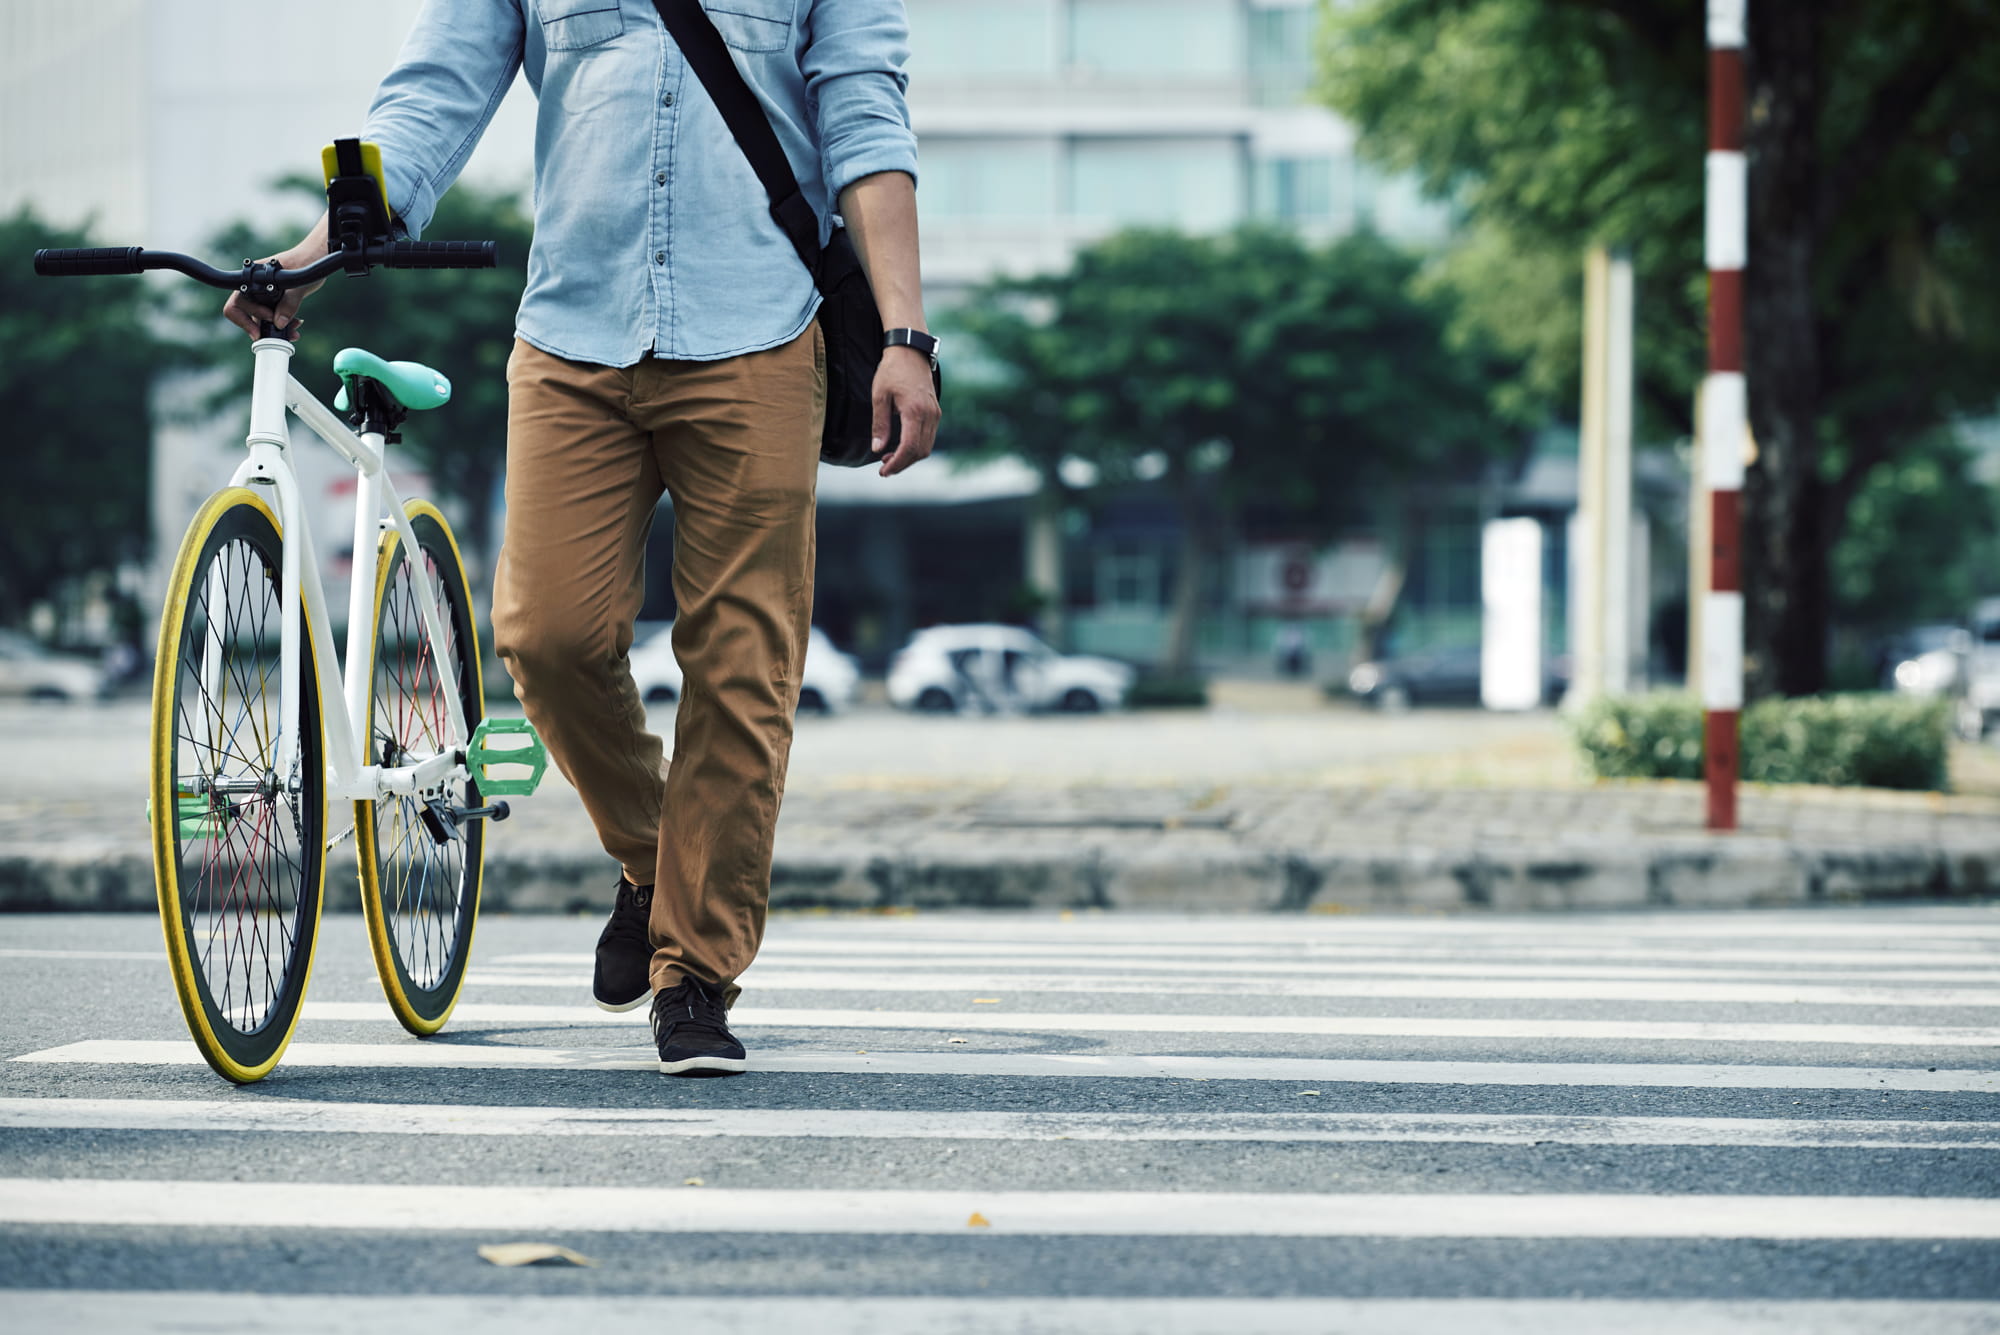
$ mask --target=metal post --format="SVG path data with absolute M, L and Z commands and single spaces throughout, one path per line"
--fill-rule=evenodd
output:
M 1705 258 L 1709 274 L 1708 370 L 1700 400 L 1701 464 L 1710 498 L 1710 591 L 1705 600 L 1701 639 L 1708 829 L 1731 830 L 1737 827 L 1738 725 L 1743 696 L 1743 602 L 1740 557 L 1740 500 L 1747 435 L 1747 393 L 1743 367 L 1742 293 L 1747 254 L 1747 162 L 1743 149 L 1745 93 L 1743 54 L 1747 0 L 1707 0 L 1707 30 L 1710 53 L 1710 132 L 1706 166 Z

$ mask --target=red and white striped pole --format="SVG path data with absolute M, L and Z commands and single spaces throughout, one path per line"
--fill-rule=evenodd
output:
M 1705 598 L 1701 635 L 1708 829 L 1733 830 L 1737 826 L 1738 726 L 1743 699 L 1744 606 L 1740 554 L 1740 501 L 1747 437 L 1747 395 L 1743 364 L 1743 273 L 1747 259 L 1747 162 L 1743 149 L 1745 97 L 1744 57 L 1746 0 L 1707 0 L 1707 31 L 1710 54 L 1710 133 L 1706 164 L 1705 255 L 1709 276 L 1708 372 L 1703 386 L 1699 427 L 1704 484 L 1711 494 L 1710 591 Z

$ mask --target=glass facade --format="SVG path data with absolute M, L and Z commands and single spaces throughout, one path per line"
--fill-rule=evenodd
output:
M 1224 228 L 1243 216 L 1243 153 L 1239 142 L 1231 139 L 1157 138 L 1075 138 L 1070 147 L 1070 212 L 1079 221 L 1117 225 L 1166 225 L 1198 230 Z
M 913 81 L 920 90 L 926 81 L 945 78 L 1044 79 L 1055 77 L 1063 54 L 1059 35 L 1065 7 L 1059 0 L 1006 0 L 1003 4 L 968 3 L 964 0 L 907 0 L 907 11 L 913 38 L 910 66 Z
M 1311 86 L 1313 62 L 1312 44 L 1314 9 L 1305 5 L 1254 7 L 1248 11 L 1248 70 L 1253 101 L 1260 106 L 1290 106 L 1304 100 Z
M 1151 79 L 1196 78 L 1227 79 L 1241 75 L 1245 35 L 1238 5 L 1211 0 L 1069 0 L 1069 63 L 1079 74 Z
M 1057 140 L 1001 137 L 939 137 L 923 139 L 920 148 L 920 170 L 924 184 L 918 196 L 924 218 L 963 221 L 983 220 L 1004 223 L 1053 219 L 1059 213 L 1060 145 Z

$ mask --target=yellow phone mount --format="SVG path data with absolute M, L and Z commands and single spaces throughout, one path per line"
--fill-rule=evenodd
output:
M 353 275 L 364 275 L 369 271 L 365 248 L 391 242 L 391 219 L 379 147 L 353 138 L 337 140 L 321 151 L 329 205 L 328 246 L 346 256 L 345 271 Z

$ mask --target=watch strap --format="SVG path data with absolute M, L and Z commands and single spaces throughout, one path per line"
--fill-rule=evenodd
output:
M 902 346 L 909 347 L 921 353 L 934 363 L 938 360 L 939 339 L 927 332 L 910 328 L 897 328 L 883 331 L 883 348 Z

